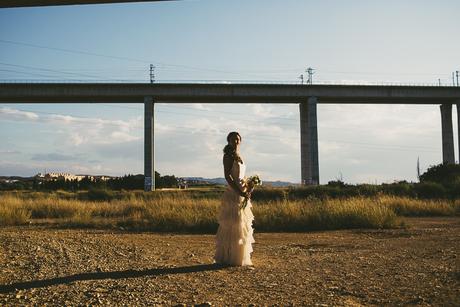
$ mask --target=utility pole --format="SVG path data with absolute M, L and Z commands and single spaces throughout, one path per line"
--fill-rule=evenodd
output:
M 458 70 L 455 72 L 456 74 L 457 88 L 459 85 L 459 71 Z
M 155 79 L 154 71 L 155 67 L 153 64 L 150 64 L 150 83 L 154 83 Z
M 438 85 L 441 86 L 441 80 L 442 79 L 438 78 Z
M 304 75 L 302 74 L 298 77 L 301 81 L 301 84 L 304 84 Z
M 455 83 L 454 72 L 452 72 L 452 85 L 455 86 Z
M 307 84 L 310 84 L 311 85 L 313 81 L 313 78 L 312 77 L 314 73 L 314 69 L 310 67 L 308 67 L 308 70 L 307 68 L 306 72 L 308 75 Z
M 420 182 L 420 169 L 419 156 L 417 159 L 417 178 Z

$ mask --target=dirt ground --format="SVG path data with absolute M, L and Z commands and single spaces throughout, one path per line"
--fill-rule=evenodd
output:
M 255 243 L 252 256 L 254 267 L 224 267 L 213 264 L 214 236 L 150 233 L 132 233 L 121 230 L 63 230 L 40 226 L 0 227 L 0 306 L 29 305 L 146 305 L 219 305 L 338 306 L 385 305 L 460 306 L 460 218 L 407 218 L 408 229 L 326 231 L 302 233 L 262 233 L 254 232 Z

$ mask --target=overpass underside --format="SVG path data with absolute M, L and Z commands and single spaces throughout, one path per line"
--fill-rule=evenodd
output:
M 48 6 L 69 5 L 95 4 L 118 3 L 141 2 L 171 1 L 169 0 L 111 0 L 0 0 L 0 8 L 26 7 L 43 6 Z
M 210 103 L 294 103 L 299 104 L 301 156 L 301 182 L 305 185 L 316 185 L 320 183 L 319 172 L 317 105 L 323 103 L 346 104 L 433 104 L 440 105 L 442 129 L 442 154 L 444 163 L 455 163 L 453 126 L 452 121 L 452 105 L 456 105 L 458 119 L 460 120 L 460 87 L 410 86 L 333 85 L 261 84 L 180 84 L 86 83 L 41 83 L 37 84 L 13 83 L 0 84 L 0 103 L 79 103 L 116 102 L 144 104 L 144 161 L 145 191 L 155 190 L 154 171 L 154 106 L 156 102 L 181 103 L 189 102 Z M 458 150 L 460 158 L 460 122 L 458 126 L 459 146 Z

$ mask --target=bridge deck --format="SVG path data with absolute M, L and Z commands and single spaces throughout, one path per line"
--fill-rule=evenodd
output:
M 156 101 L 179 102 L 246 103 L 250 102 L 267 103 L 299 103 L 312 96 L 318 97 L 318 103 L 340 103 L 379 104 L 433 104 L 456 103 L 460 102 L 460 87 L 412 86 L 343 85 L 260 84 L 235 84 L 209 83 L 205 84 L 193 83 L 159 83 L 155 84 L 143 83 L 0 83 L 0 102 L 5 103 L 22 102 L 26 103 L 43 102 L 57 103 L 76 102 L 83 103 L 88 102 L 115 102 L 142 103 L 145 96 L 152 96 Z

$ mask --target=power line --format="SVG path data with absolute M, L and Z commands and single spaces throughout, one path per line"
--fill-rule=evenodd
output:
M 57 47 L 53 47 L 23 42 L 12 41 L 10 40 L 0 39 L 0 43 L 22 46 L 62 52 L 76 54 L 107 58 L 126 61 L 148 64 L 154 63 L 160 66 L 158 69 L 168 69 L 172 72 L 171 68 L 177 68 L 202 71 L 215 72 L 230 74 L 247 75 L 254 74 L 258 75 L 263 74 L 281 74 L 279 73 L 293 74 L 297 73 L 303 69 L 299 68 L 271 69 L 267 70 L 257 69 L 259 70 L 225 70 L 191 66 L 187 65 L 173 64 L 156 61 L 121 56 L 109 55 L 88 51 L 69 49 Z M 325 69 L 327 70 L 320 70 L 321 73 L 348 74 L 375 75 L 428 75 L 432 76 L 434 75 L 438 76 L 441 73 L 406 73 L 384 72 L 374 72 L 352 71 L 332 71 Z M 139 68 L 138 72 L 145 71 L 141 68 Z
M 171 64 L 162 62 L 132 58 L 130 57 L 125 57 L 109 55 L 85 51 L 45 46 L 21 42 L 17 42 L 9 40 L 0 39 L 0 43 L 18 45 L 30 47 L 57 51 L 76 54 L 80 54 L 90 56 L 100 57 L 120 60 L 131 61 L 141 63 L 150 63 L 148 64 L 154 63 L 158 65 L 168 66 L 172 67 L 183 68 L 194 70 L 203 71 L 214 72 L 236 74 L 240 74 L 233 71 L 221 70 L 190 66 L 188 65 Z
M 304 75 L 302 74 L 297 78 L 301 80 L 301 84 L 304 84 Z
M 80 51 L 69 49 L 59 48 L 33 44 L 8 40 L 0 39 L 1 43 L 17 45 L 25 46 L 35 48 L 51 50 L 63 52 L 76 54 L 80 54 L 92 56 L 108 58 L 122 60 L 131 61 L 135 62 L 146 63 L 146 61 L 127 57 L 114 56 L 84 51 Z
M 56 76 L 45 75 L 43 74 L 36 73 L 30 72 L 26 72 L 14 70 L 4 69 L 0 69 L 0 71 L 11 72 L 21 74 L 31 75 L 45 77 L 51 78 L 55 78 Z
M 308 68 L 305 72 L 307 73 L 308 77 L 307 81 L 306 83 L 311 85 L 313 83 L 313 79 L 314 69 L 310 67 L 308 67 Z
M 155 79 L 155 76 L 154 72 L 155 66 L 152 64 L 150 64 L 150 75 L 149 73 L 150 79 L 150 83 L 154 83 Z
M 63 74 L 67 74 L 81 76 L 95 78 L 100 78 L 100 76 L 96 76 L 92 75 L 77 73 L 68 72 L 57 70 L 44 68 L 29 66 L 24 65 L 12 64 L 8 63 L 0 62 L 0 65 L 10 66 L 15 67 L 31 69 L 45 71 L 58 73 Z
M 343 74 L 347 74 L 368 75 L 405 75 L 410 76 L 415 75 L 436 76 L 441 75 L 446 73 L 442 73 L 414 73 L 407 73 L 387 72 L 378 72 L 352 71 L 335 71 L 325 70 L 321 69 L 320 72 L 323 73 Z

